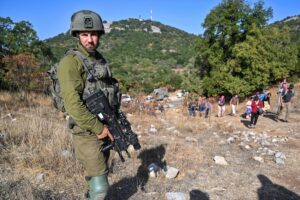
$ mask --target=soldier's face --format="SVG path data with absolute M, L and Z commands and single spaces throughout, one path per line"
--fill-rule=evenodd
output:
M 88 52 L 94 52 L 97 48 L 99 44 L 99 36 L 98 32 L 81 32 L 79 35 L 79 39 L 81 44 L 85 47 Z

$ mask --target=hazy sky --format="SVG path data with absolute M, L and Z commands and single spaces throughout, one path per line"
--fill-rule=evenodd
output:
M 101 16 L 103 20 L 110 21 L 115 21 L 130 18 L 137 18 L 150 19 L 150 9 L 152 13 L 153 20 L 178 28 L 190 33 L 199 34 L 204 33 L 201 25 L 204 21 L 206 15 L 222 1 L 220 0 L 126 0 L 40 0 L 1 0 L 0 7 L 0 17 L 8 17 L 17 22 L 22 20 L 29 21 L 37 32 L 40 39 L 44 39 L 55 36 L 60 33 L 68 31 L 70 23 L 70 18 L 73 13 L 79 10 L 86 9 L 92 10 L 98 12 Z M 265 6 L 273 8 L 273 18 L 270 22 L 280 20 L 288 16 L 300 15 L 300 0 L 265 0 Z M 250 4 L 257 1 L 253 0 L 249 0 Z

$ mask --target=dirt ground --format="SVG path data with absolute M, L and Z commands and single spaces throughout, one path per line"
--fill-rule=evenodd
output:
M 291 115 L 289 124 L 276 119 L 271 114 L 261 117 L 260 116 L 256 129 L 247 129 L 248 120 L 238 116 L 234 117 L 229 115 L 219 118 L 212 116 L 208 119 L 200 118 L 189 118 L 181 113 L 182 111 L 167 110 L 161 124 L 155 125 L 159 127 L 158 133 L 152 134 L 146 134 L 140 139 L 144 144 L 144 148 L 149 148 L 149 151 L 157 151 L 157 154 L 161 153 L 155 163 L 161 164 L 165 162 L 168 165 L 176 167 L 180 170 L 178 177 L 172 180 L 168 180 L 162 175 L 157 178 L 147 180 L 145 184 L 145 192 L 138 192 L 132 195 L 130 199 L 163 199 L 166 192 L 180 192 L 185 193 L 188 199 L 282 199 L 300 199 L 300 176 L 299 172 L 300 128 L 298 123 L 299 119 L 299 107 L 297 106 Z M 275 164 L 273 152 L 283 152 L 286 157 L 285 164 Z M 263 144 L 262 140 L 257 142 L 251 139 L 242 139 L 249 133 L 257 135 L 255 139 L 266 136 L 270 142 Z M 223 156 L 229 164 L 225 166 L 215 164 L 213 160 L 214 156 Z M 253 157 L 259 157 L 263 159 L 263 162 L 256 161 Z M 175 127 L 175 131 L 167 131 L 171 127 Z M 234 141 L 229 143 L 228 139 L 233 137 Z M 267 153 L 269 149 L 272 153 Z M 121 184 L 117 181 L 116 185 Z M 143 165 L 149 165 L 149 162 Z M 139 174 L 136 175 L 138 180 Z
M 116 155 L 109 175 L 110 189 L 106 199 L 125 200 L 149 200 L 180 199 L 205 200 L 300 200 L 300 128 L 299 124 L 300 118 L 300 97 L 295 100 L 288 124 L 275 118 L 272 112 L 259 117 L 256 129 L 250 129 L 246 126 L 250 121 L 241 116 L 244 110 L 241 105 L 237 116 L 229 115 L 230 109 L 227 104 L 226 116 L 220 118 L 216 117 L 216 108 L 214 108 L 209 118 L 197 117 L 188 117 L 186 107 L 175 107 L 167 108 L 164 112 L 150 115 L 136 112 L 127 115 L 134 131 L 138 134 L 142 149 L 137 152 L 130 152 L 131 158 L 126 157 L 123 164 Z M 85 186 L 82 172 L 71 176 L 57 173 L 46 167 L 32 168 L 20 166 L 16 162 L 13 166 L 7 161 L 13 150 L 6 146 L 1 146 L 1 162 L 0 191 L 1 199 L 84 199 Z M 179 172 L 175 178 L 167 178 L 164 170 L 166 166 L 178 168 Z M 152 163 L 156 164 L 160 170 L 156 173 L 156 177 L 150 177 L 147 167 Z M 227 161 L 227 165 L 215 164 L 214 156 L 222 156 Z M 37 183 L 36 175 L 42 171 L 47 171 L 47 176 Z M 276 163 L 275 156 L 279 152 L 282 163 Z M 65 167 L 72 169 L 75 161 L 71 160 Z M 175 193 L 180 195 L 175 198 L 167 198 L 167 196 Z M 273 112 L 275 101 L 273 97 L 271 104 Z M 299 85 L 296 90 L 296 94 L 300 93 Z

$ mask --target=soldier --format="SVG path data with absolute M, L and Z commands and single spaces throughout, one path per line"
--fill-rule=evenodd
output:
M 105 60 L 97 50 L 100 38 L 104 33 L 104 29 L 101 17 L 97 13 L 86 10 L 82 10 L 73 14 L 71 18 L 70 34 L 78 39 L 77 49 L 70 50 L 60 62 L 57 71 L 58 79 L 61 89 L 61 94 L 66 111 L 70 117 L 69 126 L 72 130 L 73 140 L 75 150 L 75 154 L 77 158 L 83 165 L 85 172 L 86 180 L 89 186 L 88 195 L 90 199 L 104 199 L 109 187 L 107 176 L 108 171 L 107 162 L 107 156 L 100 150 L 102 150 L 105 139 L 113 140 L 113 137 L 106 126 L 101 123 L 97 117 L 88 110 L 83 99 L 96 91 L 100 89 L 104 92 L 108 99 L 111 106 L 114 108 L 118 107 L 120 102 L 117 98 L 118 94 L 118 85 L 116 80 L 112 78 L 111 72 Z

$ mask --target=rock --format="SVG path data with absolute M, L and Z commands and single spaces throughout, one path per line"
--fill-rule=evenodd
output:
M 271 145 L 270 142 L 269 143 L 266 139 L 262 139 L 261 144 L 263 146 L 270 146 Z
M 273 156 L 276 152 L 272 150 L 269 149 L 267 152 L 268 155 Z
M 48 174 L 44 173 L 40 173 L 36 176 L 36 180 L 39 182 L 44 182 L 46 177 Z
M 255 136 L 257 134 L 253 132 L 251 132 L 247 133 L 251 136 Z
M 63 156 L 66 160 L 67 159 L 72 157 L 72 153 L 68 150 L 63 150 L 61 156 L 62 154 L 62 158 Z
M 280 164 L 284 165 L 285 163 L 286 162 L 282 159 L 278 158 L 274 158 L 274 160 L 276 164 Z
M 272 143 L 274 143 L 278 142 L 278 139 L 277 138 L 273 138 L 272 141 Z
M 219 165 L 228 165 L 228 164 L 224 157 L 220 156 L 215 156 L 214 159 L 215 163 Z
M 151 125 L 149 131 L 151 133 L 157 133 L 157 129 L 153 126 L 155 125 Z
M 276 152 L 275 157 L 278 158 L 286 159 L 286 157 L 284 153 L 280 152 Z
M 281 142 L 287 142 L 288 140 L 288 138 L 286 136 L 285 138 L 281 138 L 280 141 Z
M 245 142 L 249 142 L 250 140 L 248 137 L 248 135 L 245 135 L 244 138 L 241 139 Z
M 157 173 L 153 171 L 149 172 L 149 177 L 152 178 L 156 178 L 157 177 Z
M 176 128 L 174 127 L 169 127 L 165 129 L 168 131 L 172 131 Z
M 187 136 L 185 139 L 187 142 L 197 142 L 199 141 L 195 138 Z
M 230 137 L 227 139 L 227 143 L 230 144 L 234 142 L 235 140 L 235 138 L 234 137 Z
M 275 163 L 280 164 L 285 164 L 285 162 L 286 156 L 281 152 L 276 152 L 274 156 L 274 159 Z
M 128 152 L 131 153 L 135 152 L 136 151 L 133 146 L 134 145 L 129 145 L 127 149 Z
M 170 192 L 166 193 L 166 196 L 167 200 L 187 200 L 186 195 L 184 193 L 180 192 Z
M 253 159 L 261 163 L 265 162 L 264 161 L 264 159 L 263 158 L 259 156 L 255 156 L 254 158 L 253 156 Z
M 251 147 L 249 145 L 245 145 L 245 149 L 249 150 Z
M 167 166 L 166 165 L 165 172 L 164 170 L 166 178 L 171 179 L 177 178 L 175 177 L 178 175 L 179 171 L 178 169 L 173 167 Z

